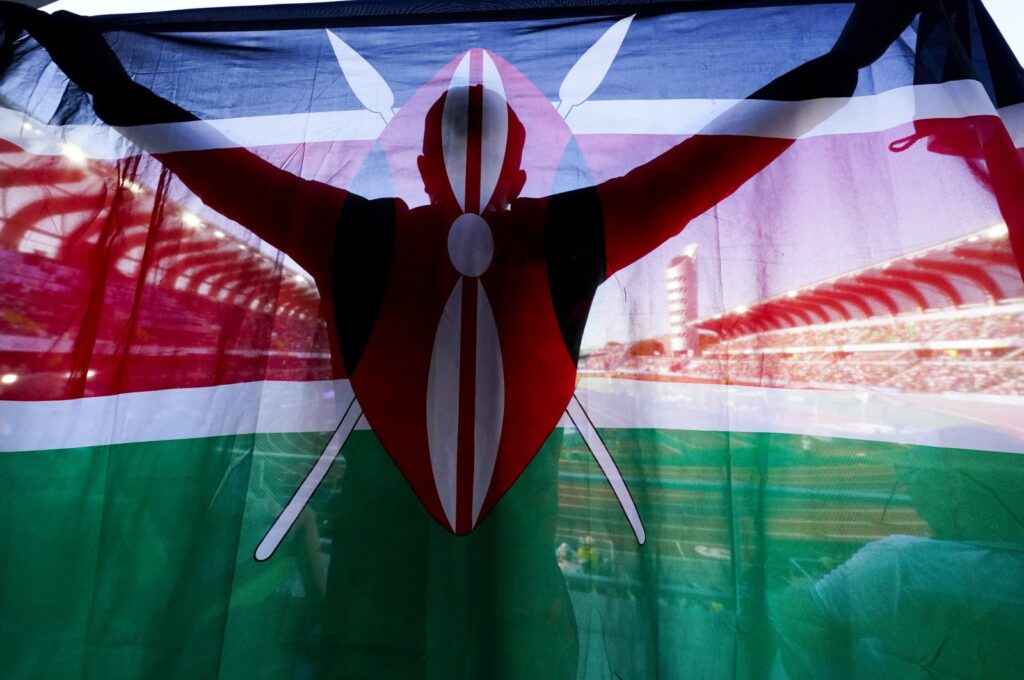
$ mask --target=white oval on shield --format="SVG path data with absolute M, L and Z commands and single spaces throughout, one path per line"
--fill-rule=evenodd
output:
M 450 259 L 457 271 L 464 276 L 475 277 L 482 275 L 490 265 L 493 254 L 493 239 L 489 225 L 483 218 L 474 213 L 463 213 L 453 222 L 448 235 L 447 246 Z

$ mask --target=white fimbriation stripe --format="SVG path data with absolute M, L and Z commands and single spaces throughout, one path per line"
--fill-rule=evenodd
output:
M 699 133 L 749 135 L 785 138 L 879 132 L 922 119 L 990 115 L 997 113 L 982 86 L 976 81 L 963 80 L 939 84 L 908 86 L 845 100 L 824 99 L 795 102 L 743 100 L 698 100 L 692 99 L 587 101 L 573 108 L 566 121 L 574 135 L 624 134 L 685 136 Z M 367 141 L 377 139 L 385 126 L 381 116 L 365 109 L 356 111 L 319 112 L 177 123 L 123 128 L 123 132 L 154 153 L 233 147 L 252 147 L 338 141 Z M 61 155 L 61 143 L 75 143 L 89 158 L 114 159 L 136 154 L 139 148 L 110 127 L 91 125 L 46 126 L 17 111 L 0 108 L 0 137 L 38 155 Z M 998 111 L 1018 145 L 1024 144 L 1024 105 L 1015 105 Z M 465 81 L 468 85 L 468 59 L 464 59 L 465 69 Z
M 490 102 L 482 106 L 480 188 L 480 213 L 490 201 L 504 163 L 508 134 L 508 112 L 505 93 L 501 77 L 496 66 L 488 53 L 483 50 L 483 84 L 486 91 L 484 95 Z M 487 93 L 497 94 L 496 99 Z
M 433 476 L 442 506 L 451 528 L 455 527 L 456 516 L 458 439 L 462 293 L 463 280 L 460 276 L 449 296 L 436 330 L 429 368 L 426 401 L 426 424 L 428 448 Z
M 88 158 L 112 160 L 140 154 L 139 147 L 153 153 L 325 142 L 358 141 L 373 141 L 379 137 L 385 126 L 381 116 L 366 110 L 290 114 L 137 126 L 116 129 L 101 125 L 46 125 L 19 112 L 0 107 L 0 138 L 38 155 L 62 155 L 65 151 L 64 143 L 76 145 Z
M 441 133 L 442 141 L 443 159 L 449 182 L 459 206 L 465 211 L 465 187 L 467 167 L 467 154 L 469 114 L 469 100 L 468 91 L 470 64 L 470 52 L 467 52 L 457 66 L 450 83 L 450 87 L 446 95 L 442 116 L 442 128 Z
M 131 137 L 152 153 L 191 150 L 190 142 L 195 141 L 200 149 L 224 148 L 342 141 L 374 141 L 379 137 L 385 126 L 382 119 L 375 113 L 364 110 L 287 114 L 208 121 L 192 121 L 173 124 L 137 126 L 131 128 Z M 181 131 L 170 129 L 176 126 L 183 126 Z
M 579 104 L 565 120 L 574 134 L 653 134 L 683 136 L 697 133 L 746 135 L 779 138 L 790 138 L 884 131 L 915 120 L 935 118 L 957 118 L 979 115 L 991 115 L 997 112 L 981 84 L 971 79 L 938 84 L 906 86 L 871 95 L 834 99 L 821 99 L 793 102 L 758 100 L 690 100 L 686 99 L 589 101 Z
M 583 377 L 577 394 L 598 428 L 618 428 L 785 433 L 979 450 L 1024 453 L 1024 395 L 924 394 L 896 393 L 851 387 L 833 390 L 809 390 Z M 288 382 L 269 381 L 212 387 L 175 389 L 71 400 L 28 402 L 0 401 L 0 451 L 30 451 L 252 433 L 330 432 L 337 424 L 352 394 L 348 381 Z M 559 426 L 571 427 L 571 421 L 564 417 Z M 355 429 L 366 428 L 363 419 Z
M 1020 147 L 1024 146 L 1024 103 L 1006 107 L 999 110 L 999 113 L 1010 135 L 1014 139 L 1015 146 Z
M 43 450 L 256 433 L 303 432 L 326 432 L 336 428 L 344 406 L 351 401 L 353 392 L 347 380 L 305 382 L 266 381 L 197 388 L 183 388 L 57 401 L 0 401 L 0 452 Z
M 492 480 L 503 426 L 505 386 L 500 341 L 495 317 L 482 283 L 477 279 L 477 315 L 475 373 L 474 454 L 474 470 L 472 510 L 472 524 L 475 526 Z
M 581 401 L 594 423 L 601 428 L 623 428 L 780 433 L 884 441 L 906 444 L 1024 453 L 1024 396 L 1003 395 L 927 394 L 887 392 L 849 386 L 814 390 L 600 378 L 582 378 L 578 392 Z

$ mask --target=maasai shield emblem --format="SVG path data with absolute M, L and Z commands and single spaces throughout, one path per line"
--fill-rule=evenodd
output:
M 396 111 L 389 91 L 380 95 L 383 79 L 336 35 L 327 33 L 347 79 L 364 106 L 382 116 L 388 124 L 378 140 L 390 167 L 396 195 L 415 199 L 427 183 L 432 205 L 402 209 L 396 225 L 396 244 L 387 291 L 369 343 L 350 377 L 354 395 L 338 428 L 316 465 L 256 550 L 257 560 L 269 558 L 325 474 L 359 417 L 363 414 L 421 501 L 438 522 L 458 535 L 470 532 L 483 519 L 529 463 L 566 411 L 605 473 L 640 542 L 645 538 L 635 507 L 608 452 L 573 393 L 576 367 L 563 343 L 552 308 L 543 253 L 544 220 L 510 214 L 507 201 L 519 194 L 528 176 L 519 168 L 522 157 L 529 160 L 531 194 L 548 196 L 570 133 L 563 117 L 596 89 L 621 44 L 631 17 L 614 24 L 568 74 L 555 106 L 512 65 L 486 50 L 474 48 L 453 60 Z M 442 169 L 432 174 L 428 167 L 432 155 Z

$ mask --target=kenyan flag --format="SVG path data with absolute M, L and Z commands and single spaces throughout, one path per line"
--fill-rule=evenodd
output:
M 642 3 L 627 10 L 571 3 L 494 9 L 357 2 L 115 16 L 86 20 L 44 17 L 0 4 L 5 39 L 0 66 L 0 676 L 7 678 L 624 678 L 1015 677 L 1024 631 L 1024 291 L 1021 275 L 1023 74 L 979 2 L 960 0 L 919 7 L 897 3 Z

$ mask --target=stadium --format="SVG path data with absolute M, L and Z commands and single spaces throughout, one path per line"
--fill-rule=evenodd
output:
M 8 180 L 4 198 L 7 217 L 0 226 L 0 293 L 7 302 L 0 316 L 0 399 L 69 398 L 166 387 L 181 380 L 192 386 L 270 379 L 285 380 L 330 379 L 331 372 L 325 322 L 319 316 L 319 296 L 308 276 L 272 249 L 262 250 L 244 230 L 211 212 L 204 218 L 170 200 L 158 229 L 150 224 L 159 189 L 118 179 L 121 173 L 107 162 L 86 160 L 78 148 L 49 138 L 43 127 L 25 123 L 28 133 L 60 150 L 60 155 L 41 160 L 10 145 L 0 151 L 0 172 Z M 105 293 L 83 309 L 84 290 L 101 280 Z M 138 295 L 138 315 L 130 318 L 115 311 L 129 309 Z M 83 364 L 89 365 L 87 375 L 69 376 L 72 366 Z M 131 370 L 113 368 L 127 355 Z M 46 365 L 37 365 L 44 353 L 48 356 Z M 90 328 L 89 334 L 76 333 L 80 327 Z
M 613 343 L 582 358 L 580 368 L 584 374 L 763 386 L 835 389 L 858 387 L 905 392 L 995 394 L 1021 394 L 1024 389 L 1024 290 L 1008 243 L 1006 225 L 998 224 L 965 236 L 706 318 L 686 318 L 680 299 L 688 295 L 678 276 L 670 277 L 668 290 L 674 335 L 631 343 Z M 680 261 L 696 257 L 695 251 L 675 259 L 668 272 L 680 272 Z

